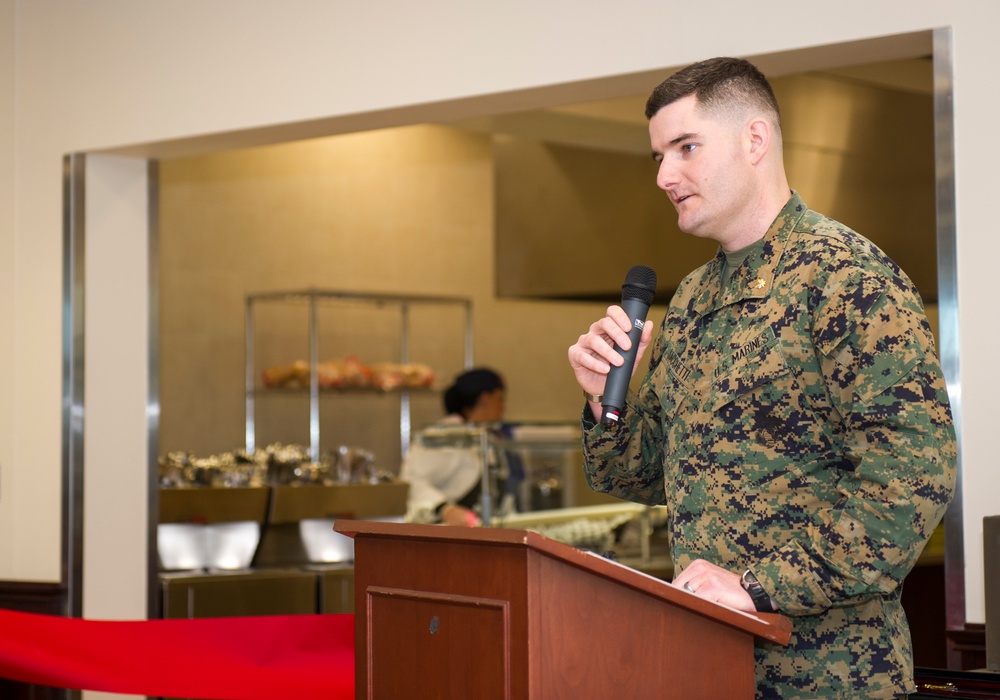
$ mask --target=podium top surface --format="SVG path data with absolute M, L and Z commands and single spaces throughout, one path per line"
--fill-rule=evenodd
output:
M 464 528 L 435 525 L 409 524 L 373 521 L 337 520 L 334 526 L 335 531 L 348 536 L 448 542 L 484 546 L 519 547 L 534 551 L 652 596 L 663 601 L 766 640 L 784 645 L 788 643 L 792 629 L 791 620 L 779 614 L 742 612 L 704 599 L 664 581 L 596 554 L 579 550 L 531 531 L 494 528 Z

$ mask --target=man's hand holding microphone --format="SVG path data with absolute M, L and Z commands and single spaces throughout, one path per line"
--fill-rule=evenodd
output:
M 617 423 L 624 406 L 628 385 L 637 363 L 652 339 L 653 324 L 644 321 L 655 292 L 656 274 L 650 268 L 636 265 L 630 269 L 623 284 L 622 304 L 610 306 L 605 316 L 593 324 L 568 350 L 568 359 L 596 420 L 610 425 Z

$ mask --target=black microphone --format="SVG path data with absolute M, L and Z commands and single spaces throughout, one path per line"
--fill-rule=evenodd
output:
M 606 381 L 602 402 L 602 424 L 613 425 L 618 422 L 625 405 L 626 397 L 646 316 L 655 294 L 657 276 L 655 271 L 646 266 L 636 265 L 629 269 L 622 287 L 622 301 L 621 306 L 632 322 L 632 327 L 628 334 L 631 341 L 631 348 L 626 352 L 618 351 L 624 360 L 623 364 L 619 366 L 612 365 Z

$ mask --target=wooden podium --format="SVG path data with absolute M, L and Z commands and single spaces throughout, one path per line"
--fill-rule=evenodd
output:
M 339 520 L 334 530 L 355 538 L 356 697 L 373 700 L 418 699 L 597 699 L 627 700 L 676 698 L 716 700 L 754 698 L 754 641 L 786 645 L 791 634 L 791 621 L 777 614 L 748 614 L 715 604 L 635 570 L 528 531 Z

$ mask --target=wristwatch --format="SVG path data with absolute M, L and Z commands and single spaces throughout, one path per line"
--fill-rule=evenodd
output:
M 764 590 L 759 581 L 749 568 L 742 575 L 740 581 L 742 587 L 750 596 L 754 604 L 755 608 L 758 612 L 773 612 L 770 596 Z

